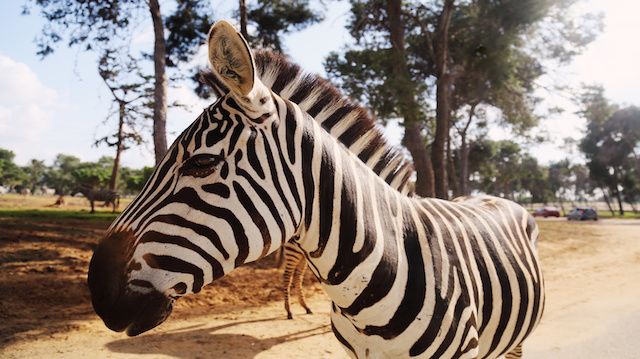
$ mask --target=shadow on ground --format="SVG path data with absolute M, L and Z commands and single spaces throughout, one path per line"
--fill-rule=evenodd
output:
M 44 220 L 36 218 L 12 218 L 0 216 L 0 292 L 2 296 L 0 303 L 0 348 L 17 341 L 32 340 L 79 328 L 86 321 L 99 319 L 92 310 L 90 296 L 86 283 L 88 265 L 93 249 L 109 225 L 109 221 L 83 221 L 75 219 Z M 274 267 L 274 258 L 267 258 L 241 268 L 208 286 L 198 295 L 185 297 L 176 303 L 173 317 L 184 318 L 199 316 L 205 313 L 221 313 L 264 305 L 266 303 L 282 300 L 282 293 L 279 286 L 280 270 Z M 307 293 L 321 292 L 319 285 L 313 285 L 314 280 L 307 277 Z M 286 315 L 282 310 L 282 319 Z
M 269 322 L 280 319 L 282 317 L 272 317 L 260 319 L 231 323 L 213 327 L 204 327 L 198 326 L 185 328 L 153 334 L 147 334 L 137 337 L 119 340 L 107 344 L 107 348 L 114 352 L 130 354 L 155 354 L 187 359 L 198 358 L 226 357 L 233 358 L 253 358 L 258 354 L 284 342 L 289 342 L 323 334 L 330 332 L 329 326 L 325 325 L 285 335 L 263 339 L 241 334 L 223 333 L 218 332 L 231 327 L 262 322 Z

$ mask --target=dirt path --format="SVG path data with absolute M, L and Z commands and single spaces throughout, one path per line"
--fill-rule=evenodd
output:
M 172 318 L 160 327 L 136 338 L 128 338 L 122 334 L 109 332 L 81 299 L 66 305 L 64 300 L 54 300 L 29 311 L 31 304 L 21 307 L 20 302 L 36 294 L 19 285 L 20 280 L 3 277 L 0 283 L 9 294 L 12 288 L 24 294 L 0 305 L 0 317 L 3 309 L 24 310 L 21 314 L 30 318 L 22 321 L 10 317 L 0 325 L 5 343 L 0 348 L 0 357 L 5 358 L 177 358 L 346 358 L 345 354 L 331 333 L 328 316 L 329 302 L 311 280 L 307 286 L 313 294 L 311 305 L 316 315 L 298 314 L 294 320 L 285 319 L 278 291 L 273 289 L 277 271 L 257 266 L 241 269 L 207 289 L 206 293 L 190 298 L 177 307 Z M 598 223 L 567 223 L 563 221 L 542 221 L 540 248 L 547 284 L 547 302 L 543 321 L 525 345 L 525 358 L 637 358 L 636 345 L 640 337 L 640 288 L 640 221 L 602 221 Z M 48 273 L 46 262 L 57 256 L 51 255 L 30 266 L 36 268 L 35 278 L 53 280 L 56 273 Z M 81 273 L 75 276 L 64 271 L 67 285 L 87 299 Z M 82 252 L 80 259 L 66 260 L 75 267 L 84 265 L 86 253 Z M 50 250 L 69 254 L 62 241 Z M 6 258 L 3 267 L 17 272 L 16 266 Z M 43 243 L 31 240 L 26 242 L 35 250 Z M 2 248 L 4 256 L 12 246 Z M 13 252 L 23 254 L 25 248 Z M 95 228 L 86 228 L 90 235 Z M 15 284 L 6 288 L 7 281 Z M 50 262 L 49 267 L 59 268 Z M 79 238 L 84 238 L 76 228 Z M 55 295 L 51 289 L 47 295 Z
M 525 346 L 526 358 L 639 358 L 637 347 L 640 339 L 640 220 L 605 220 L 598 223 L 581 223 L 561 224 L 541 222 L 542 230 L 554 230 L 553 238 L 542 240 L 540 247 L 547 285 L 547 302 L 542 322 Z
M 329 310 L 328 301 L 318 295 L 310 304 L 317 314 L 310 315 L 300 314 L 293 320 L 287 320 L 280 303 L 272 303 L 266 306 L 217 316 L 210 315 L 188 319 L 171 319 L 160 327 L 138 337 L 128 339 L 124 334 L 110 332 L 97 320 L 81 323 L 72 332 L 55 334 L 38 340 L 18 343 L 7 348 L 3 358 L 49 358 L 53 357 L 85 359 L 90 358 L 182 358 L 187 359 L 202 358 L 346 358 L 343 350 L 333 337 L 328 320 Z

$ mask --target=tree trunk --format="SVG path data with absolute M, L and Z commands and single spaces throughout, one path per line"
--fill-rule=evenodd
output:
M 468 186 L 469 180 L 468 168 L 469 148 L 466 139 L 466 133 L 461 135 L 460 161 L 460 169 L 459 186 L 461 195 L 465 196 L 469 194 Z
M 559 206 L 561 210 L 561 212 L 563 217 L 566 216 L 566 212 L 564 207 L 564 203 L 562 198 L 561 196 L 557 198 Z
M 624 212 L 622 198 L 618 185 L 618 180 L 619 176 L 618 175 L 618 171 L 617 167 L 614 166 L 614 174 L 613 172 L 614 180 L 614 186 L 616 198 L 619 206 L 619 214 L 624 217 Z
M 417 175 L 416 186 L 416 193 L 421 196 L 433 196 L 432 180 L 433 176 L 433 169 L 427 157 L 426 146 L 420 131 L 420 116 L 418 112 L 419 106 L 415 100 L 415 86 L 411 81 L 406 61 L 404 35 L 404 27 L 401 15 L 401 0 L 389 0 L 387 4 L 387 11 L 389 31 L 392 48 L 393 65 L 392 73 L 396 80 L 395 95 L 398 103 L 399 111 L 404 120 L 405 133 L 404 137 L 406 145 L 412 155 Z
M 624 216 L 623 202 L 622 202 L 620 190 L 616 188 L 615 192 L 617 201 L 619 206 L 619 214 L 622 216 Z
M 435 49 L 436 57 L 435 61 L 436 67 L 437 86 L 436 93 L 436 127 L 432 150 L 432 161 L 434 169 L 436 197 L 446 199 L 448 198 L 448 189 L 446 163 L 446 144 L 449 131 L 451 89 L 453 78 L 448 67 L 449 56 L 448 47 L 449 35 L 448 37 L 449 26 L 453 10 L 454 0 L 445 0 L 438 24 Z
M 119 119 L 117 137 L 116 149 L 116 153 L 112 169 L 112 172 L 109 184 L 109 188 L 112 192 L 117 190 L 117 181 L 119 172 L 120 164 L 120 160 L 121 154 L 124 149 L 124 129 L 125 109 L 126 105 L 124 101 L 119 101 Z
M 166 125 L 167 103 L 167 88 L 166 65 L 166 46 L 164 34 L 164 27 L 159 5 L 158 0 L 149 0 L 149 7 L 153 23 L 154 35 L 155 39 L 154 44 L 154 74 L 155 78 L 154 95 L 153 128 L 153 134 L 155 158 L 156 164 L 160 163 L 167 151 Z
M 454 197 L 458 197 L 461 195 L 459 191 L 458 184 L 458 179 L 456 175 L 455 165 L 452 154 L 451 145 L 451 137 L 449 134 L 446 147 L 447 159 L 447 170 L 450 180 L 449 184 L 454 195 Z
M 246 0 L 239 0 L 239 5 L 240 25 L 241 33 L 248 42 L 249 40 L 247 29 L 247 15 Z
M 469 147 L 467 143 L 467 132 L 474 117 L 475 111 L 477 104 L 473 103 L 470 108 L 467 122 L 463 128 L 458 132 L 460 136 L 461 141 L 460 154 L 459 187 L 461 195 L 465 196 L 469 194 L 468 186 L 469 180 L 468 167 L 469 151 Z
M 417 176 L 415 186 L 415 193 L 422 197 L 434 197 L 434 192 L 433 169 L 425 147 L 425 143 L 421 134 L 419 126 L 415 123 L 410 124 L 405 124 L 405 130 L 403 142 L 411 154 L 413 159 L 414 166 Z
M 601 188 L 602 194 L 603 192 L 603 197 L 606 203 L 608 208 L 610 211 L 612 216 L 616 215 L 615 214 L 615 212 L 611 204 L 610 199 L 606 192 L 604 188 Z

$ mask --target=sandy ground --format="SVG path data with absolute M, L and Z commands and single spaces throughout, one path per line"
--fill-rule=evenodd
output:
M 547 289 L 546 309 L 541 324 L 525 344 L 526 358 L 640 358 L 638 346 L 640 342 L 640 220 L 603 220 L 598 223 L 574 223 L 570 226 L 559 226 L 554 223 L 541 222 L 543 236 L 553 229 L 553 237 L 549 240 L 541 239 L 540 252 L 544 267 Z
M 172 318 L 158 328 L 134 338 L 108 331 L 92 312 L 84 282 L 86 265 L 96 238 L 106 224 L 86 223 L 25 223 L 18 220 L 0 218 L 0 288 L 4 296 L 0 305 L 0 358 L 182 358 L 345 358 L 345 354 L 331 333 L 328 316 L 330 302 L 312 278 L 307 279 L 307 290 L 312 298 L 310 304 L 316 314 L 304 316 L 300 307 L 294 306 L 297 315 L 294 320 L 286 320 L 280 299 L 278 270 L 266 261 L 237 271 L 208 288 L 202 294 L 185 299 L 175 309 Z M 540 251 L 547 283 L 547 302 L 543 321 L 525 345 L 525 358 L 640 358 L 636 345 L 640 339 L 640 226 L 639 220 L 605 220 L 595 223 L 568 223 L 563 220 L 541 220 Z

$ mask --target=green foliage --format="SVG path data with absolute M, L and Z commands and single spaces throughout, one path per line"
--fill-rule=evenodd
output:
M 53 53 L 57 44 L 66 38 L 68 47 L 82 46 L 84 50 L 102 52 L 107 49 L 121 48 L 126 50 L 132 35 L 139 32 L 139 22 L 150 17 L 147 3 L 136 0 L 28 0 L 23 10 L 24 15 L 30 13 L 34 8 L 38 8 L 43 18 L 47 21 L 36 41 L 38 48 L 38 54 L 44 57 Z M 166 37 L 167 57 L 167 64 L 172 67 L 186 61 L 195 53 L 205 37 L 211 24 L 210 3 L 204 0 L 176 0 L 175 11 L 166 16 L 164 25 L 170 36 Z
M 55 159 L 52 167 L 46 172 L 44 182 L 56 190 L 56 194 L 63 195 L 71 194 L 77 185 L 74 176 L 71 174 L 81 165 L 81 160 L 74 156 L 62 154 L 58 154 Z
M 22 185 L 25 180 L 27 176 L 21 168 L 14 163 L 15 155 L 12 151 L 0 148 L 0 183 L 1 185 L 13 187 L 18 185 Z
M 55 46 L 67 36 L 67 42 L 68 46 L 82 45 L 86 51 L 95 49 L 123 38 L 131 31 L 129 27 L 135 23 L 139 11 L 143 10 L 138 0 L 84 0 L 80 1 L 68 0 L 63 1 L 53 0 L 29 0 L 22 11 L 26 15 L 35 7 L 39 8 L 42 15 L 47 22 L 43 27 L 41 36 L 36 39 L 38 49 L 37 53 L 44 57 L 53 53 Z
M 23 184 L 32 191 L 32 194 L 36 189 L 36 187 L 41 186 L 44 182 L 47 167 L 44 162 L 40 160 L 32 159 L 27 166 L 22 168 L 25 174 L 25 180 Z
M 121 182 L 125 185 L 120 190 L 126 194 L 136 194 L 141 191 L 153 172 L 154 167 L 145 167 L 141 169 L 137 169 L 123 168 L 121 175 Z
M 621 109 L 609 102 L 604 95 L 604 90 L 598 86 L 588 86 L 578 98 L 582 108 L 579 113 L 587 120 L 587 133 L 579 145 L 586 158 L 590 177 L 599 187 L 606 188 L 617 197 L 621 214 L 622 212 L 622 200 L 632 203 L 640 199 L 640 135 L 640 108 L 633 106 Z
M 167 64 L 170 66 L 175 66 L 179 63 L 188 61 L 196 52 L 199 47 L 205 40 L 210 27 L 213 22 L 211 11 L 211 2 L 206 0 L 177 0 L 177 9 L 165 19 L 165 27 L 169 34 L 166 41 L 167 47 Z
M 323 19 L 322 14 L 318 11 L 313 10 L 310 6 L 308 0 L 259 0 L 254 4 L 249 3 L 248 8 L 247 21 L 255 26 L 255 34 L 248 39 L 254 46 L 260 46 L 266 48 L 270 48 L 283 53 L 283 47 L 281 39 L 284 35 L 295 31 L 299 31 Z
M 111 176 L 111 169 L 113 162 L 113 157 L 102 156 L 97 162 L 83 162 L 71 171 L 71 176 L 73 177 L 75 186 L 86 185 L 93 187 L 107 187 Z
M 538 161 L 516 143 L 510 140 L 494 141 L 484 139 L 472 145 L 469 161 L 469 167 L 472 179 L 471 188 L 476 191 L 505 197 L 523 203 L 527 202 L 534 203 L 562 202 L 572 199 L 583 199 L 593 195 L 593 186 L 590 181 L 585 181 L 587 171 L 585 166 L 577 164 L 572 164 L 567 160 L 562 160 L 546 166 L 540 165 Z
M 102 188 L 108 187 L 112 171 L 113 157 L 104 156 L 94 162 L 82 162 L 78 157 L 64 154 L 57 154 L 52 166 L 48 166 L 41 160 L 31 160 L 28 165 L 21 168 L 13 163 L 14 152 L 0 148 L 0 184 L 13 187 L 18 186 L 25 186 L 33 191 L 40 186 L 45 186 L 55 189 L 58 195 L 69 195 L 77 191 L 80 185 L 85 185 Z M 141 190 L 153 172 L 154 167 L 146 167 L 139 169 L 123 167 L 119 175 L 120 183 L 124 184 L 119 189 L 120 194 L 135 195 Z
M 449 66 L 454 79 L 453 93 L 454 111 L 472 104 L 485 104 L 501 110 L 503 121 L 512 125 L 521 133 L 538 124 L 533 111 L 538 99 L 533 96 L 534 83 L 545 71 L 542 60 L 576 53 L 592 40 L 598 28 L 582 26 L 583 22 L 573 18 L 561 19 L 554 16 L 559 8 L 566 9 L 572 1 L 525 0 L 516 2 L 470 1 L 457 3 L 449 28 Z M 397 116 L 399 112 L 394 97 L 394 88 L 411 87 L 419 99 L 433 99 L 433 78 L 436 74 L 436 55 L 434 40 L 441 3 L 436 1 L 418 2 L 404 2 L 402 17 L 405 29 L 407 62 L 412 82 L 398 86 L 391 74 L 392 59 L 385 1 L 351 0 L 351 15 L 348 28 L 356 43 L 342 54 L 331 53 L 324 63 L 330 78 L 337 80 L 348 93 L 369 105 L 379 117 Z M 538 51 L 531 51 L 532 44 L 537 44 L 544 31 L 552 29 L 574 33 L 553 41 L 556 51 L 546 52 L 543 59 Z M 429 101 L 421 101 L 422 111 L 429 112 Z

